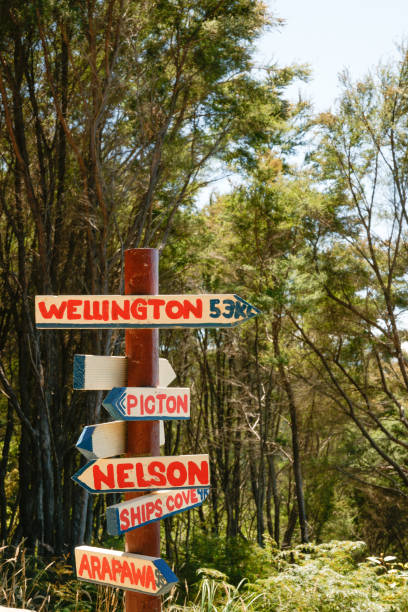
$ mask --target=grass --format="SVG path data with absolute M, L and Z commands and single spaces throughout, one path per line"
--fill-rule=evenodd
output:
M 4 546 L 0 548 L 0 606 L 15 608 L 21 608 L 38 612 L 113 612 L 121 609 L 122 594 L 120 590 L 101 586 L 81 583 L 74 578 L 71 566 L 65 561 L 53 561 L 47 564 L 41 559 L 32 555 L 28 555 L 23 542 L 16 547 Z
M 192 602 L 185 601 L 183 605 L 173 604 L 174 590 L 165 604 L 165 608 L 166 612 L 179 612 L 188 610 L 190 612 L 247 612 L 251 610 L 255 610 L 254 605 L 256 601 L 263 595 L 246 592 L 244 586 L 246 581 L 244 578 L 236 587 L 227 582 L 228 579 L 226 575 L 216 570 L 206 568 L 198 570 L 198 574 L 200 577 L 197 593 Z
M 352 612 L 408 612 L 408 564 L 400 563 L 392 556 L 367 556 L 367 549 L 364 542 L 340 542 L 335 541 L 317 545 L 304 545 L 283 551 L 274 548 L 272 543 L 261 551 L 265 572 L 250 583 L 243 577 L 236 585 L 232 585 L 227 575 L 215 569 L 199 569 L 197 581 L 174 588 L 164 600 L 163 609 L 167 612 L 308 612 L 333 612 L 346 610 Z M 6 547 L 0 548 L 0 606 L 23 608 L 40 612 L 113 612 L 122 610 L 124 593 L 120 590 L 77 581 L 67 560 L 56 560 L 49 563 L 28 554 L 22 544 L 15 548 Z M 252 568 L 247 568 L 250 576 Z

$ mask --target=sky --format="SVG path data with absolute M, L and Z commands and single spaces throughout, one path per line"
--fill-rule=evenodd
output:
M 259 39 L 257 52 L 255 58 L 258 65 L 273 63 L 284 66 L 294 63 L 309 64 L 312 72 L 310 82 L 293 85 L 286 92 L 287 98 L 296 100 L 300 91 L 303 98 L 311 101 L 315 112 L 322 112 L 332 109 L 340 93 L 337 74 L 348 68 L 353 80 L 357 80 L 365 75 L 381 61 L 386 62 L 398 56 L 397 45 L 404 41 L 408 42 L 408 0 L 265 0 L 270 10 L 275 16 L 285 20 L 285 25 L 270 30 Z M 199 193 L 197 201 L 199 206 L 205 205 L 211 195 L 215 193 L 221 194 L 231 191 L 233 184 L 238 182 L 237 177 L 231 176 L 210 184 Z M 218 172 L 214 168 L 214 178 L 223 175 L 222 171 Z
M 329 110 L 339 95 L 338 73 L 347 68 L 354 80 L 362 77 L 380 61 L 386 61 L 398 55 L 396 46 L 404 40 L 408 41 L 408 0 L 267 0 L 271 13 L 285 20 L 286 24 L 278 30 L 274 29 L 263 36 L 258 45 L 257 61 L 275 61 L 281 66 L 293 63 L 308 63 L 312 70 L 311 82 L 300 87 L 302 94 L 312 101 L 317 112 Z M 297 95 L 299 85 L 289 95 Z

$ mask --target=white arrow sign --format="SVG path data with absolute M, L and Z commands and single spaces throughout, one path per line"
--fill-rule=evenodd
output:
M 35 304 L 36 327 L 41 328 L 161 328 L 186 327 L 190 328 L 213 327 L 232 327 L 256 316 L 261 312 L 236 294 L 205 294 L 203 295 L 168 295 L 146 296 L 111 295 L 98 295 L 86 296 L 82 295 L 58 296 L 36 296 Z
M 207 497 L 209 492 L 209 488 L 200 488 L 196 489 L 187 489 L 162 491 L 125 501 L 108 507 L 106 511 L 107 526 L 107 530 L 110 535 L 121 535 L 136 528 L 193 508 L 201 505 Z
M 127 357 L 113 356 L 77 355 L 74 358 L 73 388 L 77 390 L 110 390 L 115 387 L 125 387 L 127 383 Z M 176 378 L 176 374 L 167 359 L 159 358 L 159 387 L 166 387 Z
M 76 447 L 86 458 L 89 461 L 101 458 L 106 458 L 124 454 L 126 451 L 126 443 L 127 423 L 123 420 L 85 426 L 77 442 Z M 164 445 L 165 441 L 164 423 L 160 420 L 160 446 Z
M 164 594 L 174 586 L 179 580 L 164 560 L 159 558 L 87 546 L 80 546 L 75 548 L 75 559 L 77 578 L 84 581 L 103 584 L 157 596 Z

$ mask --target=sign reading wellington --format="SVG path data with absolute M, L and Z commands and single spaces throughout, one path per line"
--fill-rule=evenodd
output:
M 194 455 L 147 457 L 104 458 L 89 462 L 72 476 L 73 480 L 92 493 L 138 491 L 160 489 L 208 487 L 210 483 L 209 460 L 208 455 Z
M 87 546 L 80 546 L 75 548 L 75 556 L 76 570 L 78 579 L 89 582 L 103 584 L 157 596 L 164 594 L 179 581 L 165 561 L 159 558 Z
M 106 408 L 113 418 L 118 418 L 126 420 L 153 420 L 186 419 L 190 418 L 190 388 L 162 388 L 158 387 L 152 388 L 120 387 L 112 389 L 103 402 L 103 406 Z
M 131 296 L 124 295 L 64 296 L 36 296 L 35 303 L 36 327 L 41 328 L 161 328 L 184 327 L 192 328 L 211 327 L 232 327 L 256 316 L 260 311 L 237 295 L 230 294 L 222 295 L 185 295 Z
M 209 492 L 209 488 L 199 488 L 195 489 L 186 489 L 162 491 L 125 501 L 107 508 L 106 512 L 107 526 L 107 530 L 110 535 L 120 535 L 136 528 L 193 508 L 201 505 L 207 497 Z

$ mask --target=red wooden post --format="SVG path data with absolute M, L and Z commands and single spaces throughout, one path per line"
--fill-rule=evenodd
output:
M 125 331 L 126 354 L 128 361 L 128 386 L 141 387 L 156 386 L 158 382 L 159 352 L 157 329 L 129 329 Z M 125 251 L 125 294 L 132 295 L 158 295 L 158 268 L 159 254 L 157 249 L 144 248 Z M 159 434 L 159 421 L 144 421 L 140 422 L 127 422 L 127 456 L 156 456 L 160 455 Z M 126 534 L 125 539 L 125 547 L 127 552 L 160 557 L 160 523 L 156 522 L 139 528 Z M 125 596 L 125 612 L 159 612 L 161 608 L 161 598 L 153 596 L 126 591 Z M 124 499 L 131 499 L 144 494 L 138 493 L 127 493 Z

